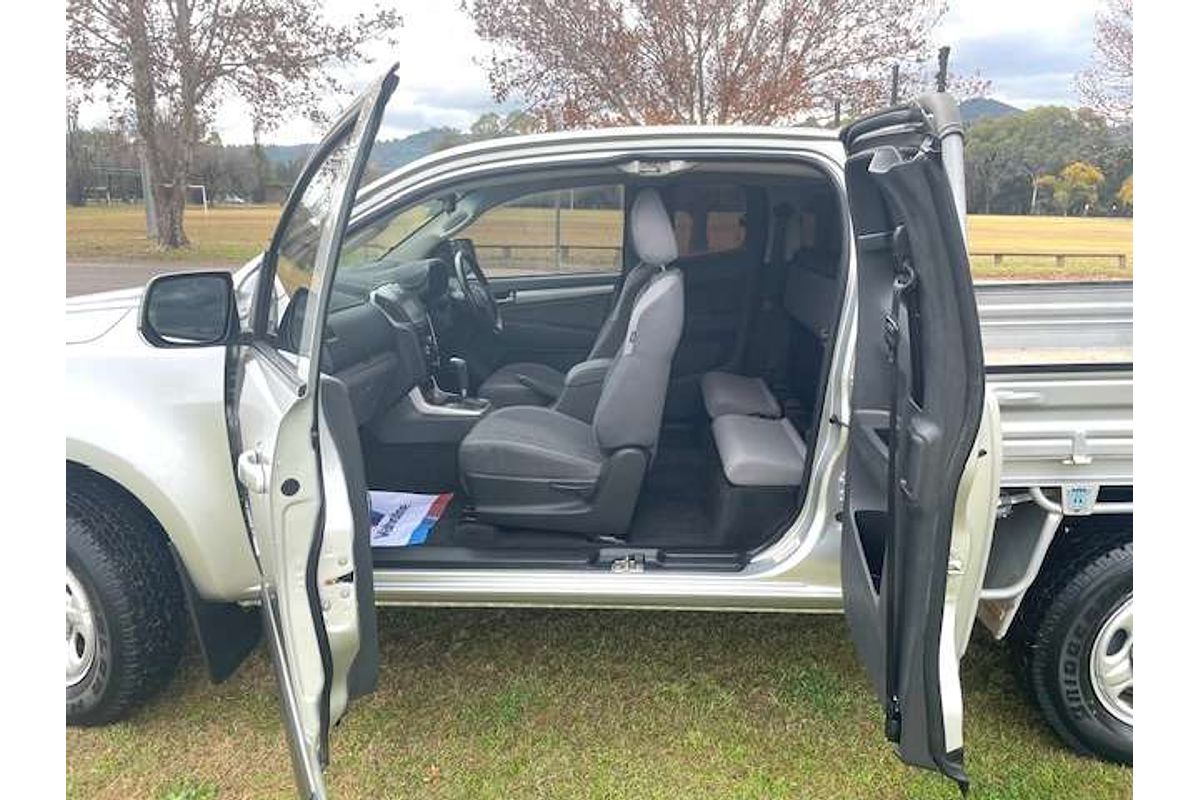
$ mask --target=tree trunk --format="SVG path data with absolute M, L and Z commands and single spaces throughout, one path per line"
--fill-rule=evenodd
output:
M 186 183 L 177 179 L 170 184 L 165 185 L 160 182 L 154 188 L 157 214 L 156 218 L 157 240 L 160 247 L 174 249 L 188 245 L 189 241 L 184 231 L 183 222 L 186 188 Z
M 260 140 L 261 136 L 261 123 L 256 119 L 252 127 L 253 138 L 252 155 L 254 164 L 255 182 L 255 187 L 251 194 L 251 200 L 255 203 L 264 203 L 266 196 L 267 169 L 265 152 Z
M 1037 204 L 1039 188 L 1037 175 L 1032 177 L 1032 189 L 1030 207 L 1029 211 L 1030 215 L 1036 215 Z

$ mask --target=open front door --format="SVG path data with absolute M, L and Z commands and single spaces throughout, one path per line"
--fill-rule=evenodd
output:
M 994 405 L 985 401 L 983 350 L 966 249 L 962 175 L 962 131 L 955 102 L 943 93 L 863 119 L 842 131 L 847 151 L 847 183 L 856 242 L 858 314 L 841 556 L 845 611 L 858 654 L 868 670 L 883 707 L 886 733 L 904 762 L 941 771 L 965 788 L 959 660 L 969 634 L 985 567 L 998 492 L 1000 444 Z
M 250 333 L 240 342 L 230 363 L 227 397 L 231 443 L 248 528 L 261 575 L 260 596 L 267 644 L 274 662 L 296 778 L 303 798 L 325 797 L 322 770 L 328 762 L 328 728 L 344 714 L 351 698 L 374 690 L 379 665 L 369 538 L 369 507 L 357 427 L 345 386 L 320 372 L 325 312 L 343 235 L 384 106 L 395 82 L 394 67 L 357 99 L 315 151 L 290 195 L 261 268 Z M 275 297 L 276 281 L 285 288 L 283 297 Z

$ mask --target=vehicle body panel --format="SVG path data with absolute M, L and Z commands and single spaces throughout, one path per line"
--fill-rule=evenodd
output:
M 201 593 L 206 599 L 255 602 L 258 579 L 241 521 L 220 406 L 222 363 L 203 349 L 157 352 L 138 337 L 133 315 L 127 315 L 97 338 L 68 346 L 68 384 L 77 401 L 67 421 L 68 458 L 97 470 L 133 492 L 159 520 Z M 585 606 L 835 612 L 841 611 L 837 525 L 817 523 L 839 507 L 844 428 L 825 425 L 812 451 L 817 460 L 807 506 L 782 538 L 735 574 L 518 574 L 511 571 L 376 570 L 376 597 L 379 604 Z M 840 191 L 844 150 L 831 131 L 769 128 L 680 128 L 589 131 L 505 139 L 442 151 L 405 166 L 361 191 L 357 218 L 445 178 L 457 178 L 527 165 L 604 158 L 616 163 L 657 154 L 688 152 L 793 158 L 820 165 Z M 848 413 L 847 341 L 853 340 L 854 315 L 843 313 L 835 336 L 834 371 L 825 390 L 825 415 L 845 419 Z M 1112 403 L 1086 411 L 1095 426 L 1116 425 L 1131 440 L 1131 402 L 1123 401 L 1131 377 L 1099 372 L 1090 391 L 1113 394 Z M 1057 435 L 1034 473 L 1007 457 L 1001 470 L 1006 487 L 1033 478 L 1056 484 L 1065 472 L 1059 453 L 1070 438 Z M 1000 396 L 1005 443 L 1010 455 L 1023 449 L 1009 446 L 1037 428 L 1040 406 L 1029 406 L 1010 424 L 1013 405 Z M 138 289 L 71 299 L 68 316 L 92 313 L 88 305 L 137 307 Z M 1128 484 L 1133 480 L 1128 458 L 1104 466 L 1105 480 Z M 1073 430 L 1072 408 L 1052 402 L 1058 430 Z M 855 307 L 853 260 L 842 309 Z M 1002 390 L 1015 380 L 1006 373 L 988 378 Z M 242 269 L 243 282 L 252 276 L 257 258 Z M 1071 374 L 1070 382 L 1088 377 L 1091 366 Z M 71 323 L 68 328 L 101 327 L 102 323 Z
M 228 450 L 228 433 L 223 403 L 225 356 L 224 348 L 155 349 L 143 340 L 137 330 L 136 302 L 141 292 L 130 294 L 128 309 L 106 335 L 67 347 L 66 364 L 72 410 L 66 425 L 66 460 L 88 467 L 124 487 L 152 513 L 166 533 L 202 598 L 213 600 L 248 599 L 256 594 L 259 580 L 245 531 Z

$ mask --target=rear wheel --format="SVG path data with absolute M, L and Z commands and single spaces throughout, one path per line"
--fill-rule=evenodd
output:
M 128 495 L 93 473 L 69 473 L 66 506 L 66 714 L 68 725 L 98 725 L 118 720 L 164 685 L 172 677 L 182 652 L 184 633 L 184 601 L 175 568 L 161 533 L 152 517 Z
M 1017 639 L 1024 676 L 1038 707 L 1059 736 L 1076 751 L 1131 765 L 1133 756 L 1133 652 L 1132 543 L 1127 543 L 1064 565 L 1062 582 L 1035 595 L 1025 620 L 1026 633 Z

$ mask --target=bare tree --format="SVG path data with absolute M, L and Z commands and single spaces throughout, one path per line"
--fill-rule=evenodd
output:
M 1133 0 L 1106 0 L 1105 6 L 1097 13 L 1095 24 L 1094 50 L 1090 67 L 1077 76 L 1076 83 L 1083 104 L 1093 109 L 1113 123 L 1127 123 L 1133 119 Z
M 67 71 L 70 78 L 87 87 L 104 89 L 115 113 L 132 117 L 146 158 L 157 211 L 158 245 L 172 248 L 188 244 L 182 223 L 186 185 L 195 150 L 221 101 L 236 95 L 251 105 L 256 123 L 268 128 L 295 113 L 319 114 L 319 100 L 330 93 L 344 90 L 329 68 L 363 58 L 362 46 L 372 38 L 389 36 L 401 22 L 395 10 L 377 9 L 342 25 L 325 20 L 319 0 L 68 0 Z
M 886 102 L 889 90 L 885 69 L 897 61 L 905 66 L 905 76 L 912 79 L 923 56 L 930 52 L 930 31 L 946 9 L 942 0 L 463 0 L 480 37 L 494 46 L 488 76 L 498 101 L 519 94 L 547 128 L 610 124 L 713 123 L 773 123 L 793 120 L 806 110 L 831 109 L 839 99 L 847 116 Z

